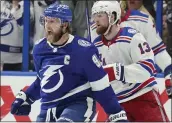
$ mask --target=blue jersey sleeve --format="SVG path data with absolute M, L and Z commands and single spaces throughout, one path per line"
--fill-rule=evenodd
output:
M 92 89 L 93 95 L 94 98 L 99 102 L 106 112 L 106 113 L 111 114 L 115 114 L 123 110 L 119 103 L 113 90 L 109 83 L 109 79 L 108 76 L 102 67 L 100 60 L 99 61 L 98 51 L 96 47 L 93 46 L 89 48 L 88 49 L 85 54 L 87 54 L 86 55 L 83 61 L 84 71 L 86 73 L 84 73 L 86 77 L 90 83 Z
M 40 80 L 38 76 L 36 79 L 29 87 L 25 92 L 26 94 L 27 95 L 33 99 L 31 100 L 35 100 L 33 101 L 40 99 Z
M 33 54 L 33 58 L 35 69 L 37 73 L 37 78 L 36 79 L 29 87 L 25 92 L 28 96 L 30 96 L 33 100 L 37 100 L 40 99 L 40 87 L 41 89 L 40 85 L 39 70 L 39 60 L 36 56 L 35 54 L 36 54 L 34 50 Z

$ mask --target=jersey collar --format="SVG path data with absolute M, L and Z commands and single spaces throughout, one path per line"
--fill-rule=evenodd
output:
M 120 23 L 121 23 L 127 20 L 129 17 L 131 13 L 130 9 L 129 11 L 128 9 L 124 17 L 122 18 L 121 19 Z
M 55 47 L 60 48 L 65 46 L 73 41 L 74 37 L 73 35 L 69 34 L 69 37 L 68 42 L 67 40 L 64 44 L 60 45 L 54 45 L 47 41 L 48 45 L 53 48 Z
M 120 28 L 119 32 L 117 34 L 111 41 L 107 41 L 104 36 L 102 36 L 102 40 L 103 44 L 109 47 L 111 44 L 115 43 L 115 42 L 117 38 L 120 34 L 122 30 L 122 28 Z

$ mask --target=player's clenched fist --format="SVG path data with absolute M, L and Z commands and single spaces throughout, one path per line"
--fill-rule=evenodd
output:
M 29 115 L 29 114 L 31 110 L 31 105 L 34 101 L 29 97 L 27 96 L 25 92 L 21 91 L 17 94 L 15 101 L 14 99 L 14 101 L 11 106 L 11 113 L 17 115 Z

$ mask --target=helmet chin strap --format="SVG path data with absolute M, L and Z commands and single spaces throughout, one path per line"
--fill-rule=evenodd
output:
M 105 36 L 109 33 L 110 29 L 112 26 L 109 22 L 109 25 L 106 31 L 103 35 Z
M 112 26 L 113 25 L 117 22 L 117 18 L 112 24 L 111 21 L 111 15 L 113 14 L 109 14 L 108 16 L 109 20 L 109 25 L 106 31 L 103 35 L 106 36 L 109 32 Z

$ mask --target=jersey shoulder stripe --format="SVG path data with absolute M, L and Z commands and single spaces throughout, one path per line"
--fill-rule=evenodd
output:
M 130 43 L 132 39 L 130 36 L 118 36 L 116 40 L 116 42 L 123 42 Z
M 122 29 L 122 30 L 118 37 L 117 36 L 117 40 L 121 39 L 131 41 L 134 35 L 138 33 L 138 31 L 137 30 L 130 27 L 125 27 L 123 28 Z
M 148 21 L 149 15 L 148 15 L 145 13 L 143 13 L 137 10 L 132 10 L 130 14 L 130 15 L 127 20 L 132 20 L 139 21 L 143 22 L 148 23 Z
M 95 37 L 95 41 L 94 39 L 93 43 L 96 47 L 100 47 L 100 46 L 104 45 L 102 40 L 102 36 L 99 35 L 96 39 Z
M 96 29 L 96 23 L 92 22 L 94 23 L 91 23 L 90 27 L 92 30 Z
M 149 15 L 140 11 L 136 10 L 131 10 L 130 12 L 130 16 L 137 16 L 147 19 L 149 18 Z

